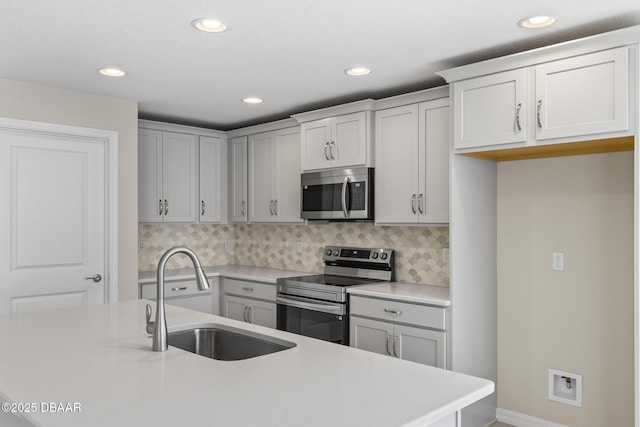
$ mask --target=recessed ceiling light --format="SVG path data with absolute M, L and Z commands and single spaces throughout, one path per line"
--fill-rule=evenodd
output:
M 556 18 L 549 16 L 542 15 L 538 16 L 534 16 L 523 19 L 518 22 L 518 25 L 524 28 L 534 29 L 546 27 L 551 25 L 556 22 Z
M 371 70 L 365 67 L 355 67 L 347 69 L 346 68 L 345 72 L 347 75 L 354 76 L 362 76 L 367 75 L 371 73 Z
M 123 70 L 116 68 L 111 67 L 108 67 L 104 68 L 98 69 L 98 71 L 101 75 L 109 77 L 122 77 L 126 75 L 126 74 Z
M 252 104 L 258 104 L 263 102 L 263 99 L 256 97 L 248 97 L 241 100 L 245 103 Z
M 227 28 L 226 24 L 216 19 L 206 18 L 201 18 L 192 22 L 192 25 L 197 29 L 201 31 L 208 32 L 224 32 Z

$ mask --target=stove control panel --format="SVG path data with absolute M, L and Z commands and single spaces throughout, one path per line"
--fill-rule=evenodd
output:
M 387 264 L 392 261 L 394 250 L 392 249 L 376 248 L 359 248 L 335 246 L 327 246 L 325 249 L 323 258 L 325 262 L 342 261 L 359 261 Z

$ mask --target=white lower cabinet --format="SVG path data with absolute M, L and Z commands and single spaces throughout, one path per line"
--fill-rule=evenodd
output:
M 222 304 L 222 316 L 229 318 L 276 329 L 277 313 L 277 306 L 275 302 L 276 292 L 275 285 L 266 283 L 254 282 L 225 278 L 223 281 Z
M 177 306 L 211 314 L 215 314 L 214 296 L 215 282 L 212 278 L 208 278 L 211 286 L 208 290 L 202 291 L 198 289 L 195 279 L 191 280 L 180 280 L 176 281 L 166 280 L 164 283 L 164 290 L 165 304 Z M 157 295 L 157 282 L 145 283 L 140 285 L 140 298 L 156 301 Z
M 237 320 L 272 328 L 276 328 L 276 303 L 246 298 L 238 297 L 230 295 L 226 295 L 222 298 L 224 299 L 223 311 L 226 317 Z
M 350 323 L 350 346 L 361 349 L 441 368 L 446 368 L 446 333 L 444 329 L 445 309 L 441 308 L 387 300 L 351 296 Z

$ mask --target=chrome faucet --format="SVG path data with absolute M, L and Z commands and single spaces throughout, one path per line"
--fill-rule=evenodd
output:
M 156 317 L 154 322 L 150 321 L 151 317 L 151 306 L 147 304 L 146 309 L 146 329 L 147 333 L 152 334 L 152 351 L 166 351 L 168 348 L 168 340 L 164 302 L 164 270 L 167 262 L 171 256 L 178 253 L 182 253 L 188 255 L 194 265 L 196 273 L 196 280 L 199 290 L 207 290 L 210 286 L 197 256 L 191 249 L 184 247 L 174 247 L 165 252 L 158 263 L 157 274 L 157 286 Z

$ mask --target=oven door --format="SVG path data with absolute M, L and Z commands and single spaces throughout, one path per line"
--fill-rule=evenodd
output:
M 348 335 L 349 325 L 346 304 L 319 301 L 279 294 L 277 298 L 277 329 L 305 336 L 345 345 L 349 345 Z

